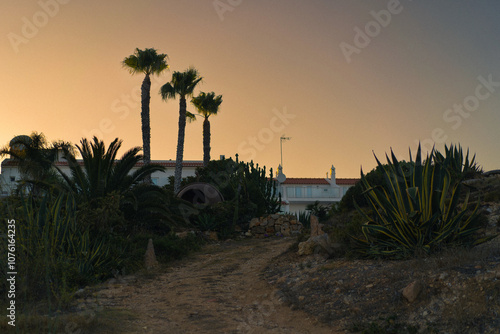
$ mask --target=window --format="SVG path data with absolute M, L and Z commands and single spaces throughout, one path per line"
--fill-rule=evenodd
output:
M 158 178 L 152 178 L 152 182 L 154 185 L 158 185 Z
M 11 182 L 15 182 L 16 180 L 15 176 L 10 176 L 10 180 Z
M 295 197 L 294 187 L 288 187 L 287 190 L 287 196 L 288 198 L 292 198 Z
M 295 197 L 302 197 L 302 188 L 300 187 L 296 187 L 295 190 Z
M 310 186 L 309 185 L 306 189 L 306 197 L 311 198 L 312 196 L 312 187 Z

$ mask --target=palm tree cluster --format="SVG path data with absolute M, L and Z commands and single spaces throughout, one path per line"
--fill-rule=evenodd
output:
M 196 115 L 187 111 L 187 98 L 192 97 L 191 101 L 200 115 L 204 117 L 203 130 L 203 138 L 204 166 L 206 166 L 210 160 L 210 124 L 208 118 L 212 115 L 216 115 L 222 102 L 222 95 L 216 96 L 214 92 L 207 93 L 201 92 L 197 97 L 193 97 L 194 91 L 197 86 L 203 79 L 195 68 L 190 67 L 183 72 L 173 71 L 171 81 L 163 85 L 160 90 L 161 97 L 165 101 L 179 97 L 179 110 L 178 133 L 175 171 L 174 182 L 174 192 L 177 193 L 180 189 L 181 182 L 186 121 L 195 119 Z M 149 164 L 151 160 L 150 135 L 150 90 L 151 86 L 150 75 L 159 75 L 170 66 L 165 62 L 168 57 L 166 54 L 159 54 L 154 48 L 148 48 L 144 50 L 137 48 L 133 54 L 125 58 L 122 63 L 133 74 L 139 73 L 146 74 L 142 84 L 141 99 L 141 117 L 144 155 L 144 164 Z

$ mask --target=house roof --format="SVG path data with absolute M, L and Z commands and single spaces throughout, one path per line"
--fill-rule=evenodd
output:
M 361 179 L 355 178 L 336 178 L 336 184 L 339 185 L 355 185 Z
M 329 181 L 327 179 L 323 178 L 286 178 L 286 180 L 281 184 L 288 185 L 292 184 L 309 185 L 330 185 Z M 360 179 L 350 178 L 336 178 L 335 180 L 337 185 L 352 185 L 356 184 L 359 180 Z

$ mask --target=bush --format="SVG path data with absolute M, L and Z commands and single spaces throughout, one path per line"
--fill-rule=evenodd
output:
M 16 222 L 16 245 L 17 295 L 20 301 L 29 302 L 43 300 L 50 305 L 53 301 L 58 305 L 68 300 L 68 296 L 79 287 L 99 280 L 110 275 L 113 268 L 120 264 L 120 259 L 111 257 L 107 238 L 90 234 L 89 228 L 80 226 L 76 223 L 76 206 L 71 197 L 63 195 L 53 198 L 48 194 L 39 200 L 31 196 L 12 201 L 15 206 L 10 206 L 8 217 L 14 218 Z M 7 266 L 1 266 L 0 271 L 1 279 L 0 290 L 5 291 Z M 0 257 L 7 258 L 6 242 L 0 246 Z M 6 225 L 2 224 L 0 228 L 0 234 L 6 234 Z
M 464 246 L 471 247 L 489 240 L 495 236 L 480 238 L 476 232 L 479 228 L 477 218 L 478 214 L 479 202 L 471 209 L 467 202 L 467 197 L 463 204 L 459 205 L 459 199 L 461 188 L 460 181 L 451 177 L 447 160 L 439 161 L 434 161 L 433 156 L 434 152 L 422 163 L 420 146 L 417 152 L 414 168 L 409 181 L 402 168 L 392 151 L 390 160 L 387 156 L 388 165 L 383 166 L 376 157 L 378 166 L 384 170 L 386 187 L 378 185 L 371 185 L 362 173 L 361 181 L 365 190 L 365 195 L 373 214 L 368 214 L 358 207 L 359 211 L 367 221 L 362 227 L 363 237 L 356 239 L 359 252 L 368 256 L 402 258 L 420 254 L 428 254 L 449 246 Z

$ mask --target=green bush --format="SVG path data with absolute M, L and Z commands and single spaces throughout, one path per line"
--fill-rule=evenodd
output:
M 474 246 L 491 239 L 492 237 L 480 238 L 476 233 L 479 228 L 477 219 L 479 202 L 471 209 L 466 198 L 464 203 L 458 203 L 462 184 L 450 175 L 448 160 L 433 161 L 434 151 L 422 164 L 421 151 L 419 146 L 417 153 L 411 177 L 407 177 L 395 156 L 391 151 L 391 159 L 387 158 L 387 165 L 383 166 L 375 156 L 378 166 L 384 170 L 386 187 L 378 185 L 371 185 L 362 172 L 361 181 L 365 189 L 365 195 L 373 214 L 368 214 L 358 206 L 359 211 L 365 218 L 367 222 L 362 226 L 363 238 L 356 238 L 358 249 L 361 253 L 369 256 L 403 258 L 419 254 L 428 254 L 447 246 Z

